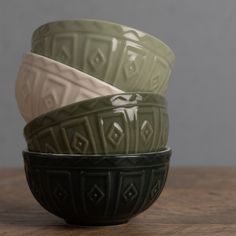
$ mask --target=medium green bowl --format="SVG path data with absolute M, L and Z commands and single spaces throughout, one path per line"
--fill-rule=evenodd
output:
M 168 117 L 165 98 L 158 94 L 136 93 L 125 93 L 123 94 L 106 96 L 83 101 L 63 107 L 42 115 L 36 118 L 26 125 L 24 132 L 25 137 L 30 151 L 49 153 L 68 153 L 91 154 L 124 154 L 133 153 L 154 152 L 162 149 L 166 146 L 168 137 Z
M 89 20 L 84 19 L 80 20 L 73 20 L 52 22 L 43 25 L 34 31 L 32 38 L 32 52 L 40 54 L 69 65 L 115 86 L 127 92 L 150 92 L 162 94 L 166 91 L 167 85 L 175 59 L 174 53 L 167 45 L 157 38 L 141 31 L 122 25 L 104 21 L 96 20 Z

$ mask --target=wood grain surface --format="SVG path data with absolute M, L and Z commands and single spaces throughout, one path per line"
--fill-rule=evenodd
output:
M 36 201 L 31 194 L 26 182 L 23 169 L 0 169 L 0 236 L 10 235 L 12 236 L 19 235 L 39 235 L 52 236 L 57 235 L 64 236 L 90 236 L 94 235 L 111 236 L 146 236 L 157 236 L 161 235 L 170 236 L 181 235 L 179 236 L 211 235 L 215 236 L 236 235 L 236 167 L 199 167 L 195 168 L 183 167 L 171 168 L 166 186 L 158 201 L 151 208 L 124 225 L 104 227 L 76 227 L 65 224 L 63 220 L 52 215 L 43 209 Z

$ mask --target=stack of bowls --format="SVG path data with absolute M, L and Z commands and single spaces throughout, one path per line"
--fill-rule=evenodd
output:
M 126 26 L 98 20 L 76 20 L 74 21 L 59 21 L 46 24 L 35 30 L 32 37 L 32 49 L 30 53 L 25 54 L 18 75 L 16 83 L 16 97 L 19 109 L 27 124 L 24 129 L 24 134 L 28 148 L 23 153 L 28 184 L 33 194 L 40 204 L 50 212 L 64 219 L 69 223 L 83 225 L 105 225 L 125 223 L 132 217 L 140 213 L 152 205 L 159 196 L 165 184 L 168 172 L 171 149 L 167 147 L 168 135 L 168 117 L 166 100 L 164 96 L 174 62 L 174 55 L 170 48 L 157 38 L 138 30 Z

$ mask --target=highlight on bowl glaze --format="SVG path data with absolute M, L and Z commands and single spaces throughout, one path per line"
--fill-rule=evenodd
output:
M 125 223 L 135 216 L 147 209 L 157 200 L 161 193 L 166 182 L 169 166 L 169 162 L 172 151 L 168 148 L 160 152 L 136 155 L 124 155 L 118 156 L 114 155 L 94 156 L 79 155 L 35 153 L 26 151 L 23 152 L 27 181 L 32 193 L 41 206 L 53 214 L 66 220 L 67 223 L 82 225 L 108 225 Z
M 97 20 L 89 20 L 84 19 L 80 20 L 73 20 L 52 22 L 43 25 L 34 31 L 32 38 L 32 52 L 40 54 L 62 62 L 78 69 L 128 92 L 150 92 L 162 94 L 166 91 L 167 86 L 171 73 L 175 58 L 174 54 L 168 46 L 160 40 L 153 36 L 136 29 L 126 26 L 109 22 Z
M 157 94 L 143 93 L 122 93 L 124 94 L 106 96 L 75 103 L 47 113 L 36 118 L 26 125 L 24 129 L 24 134 L 30 151 L 53 153 L 69 153 L 92 154 L 106 154 L 155 152 L 166 147 L 168 136 L 168 117 L 165 97 Z
M 24 57 L 17 78 L 15 91 L 17 103 L 20 111 L 22 115 L 27 122 L 40 115 L 60 107 L 84 100 L 101 96 L 123 93 L 124 92 L 104 82 L 78 70 L 46 57 L 31 53 L 24 54 Z

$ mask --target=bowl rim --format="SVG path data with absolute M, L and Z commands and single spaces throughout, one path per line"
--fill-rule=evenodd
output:
M 175 54 L 171 48 L 158 37 L 151 34 L 135 28 L 131 26 L 126 26 L 128 25 L 113 22 L 111 21 L 91 18 L 82 18 L 80 19 L 72 19 L 58 20 L 50 21 L 41 25 L 34 30 L 32 34 L 32 37 L 31 42 L 38 40 L 38 39 L 42 37 L 38 37 L 39 32 L 44 28 L 54 24 L 69 24 L 77 22 L 84 23 L 92 23 L 108 25 L 116 27 L 122 27 L 128 29 L 128 31 L 135 31 L 139 34 L 145 35 L 152 41 L 162 45 L 165 50 L 168 54 L 170 56 L 166 56 L 166 59 L 171 67 L 172 69 L 175 63 Z
M 142 153 L 124 154 L 75 154 L 67 153 L 69 154 L 61 153 L 46 153 L 30 151 L 27 148 L 22 151 L 23 156 L 25 154 L 32 156 L 39 156 L 45 158 L 54 158 L 56 157 L 61 158 L 65 158 L 69 159 L 69 158 L 88 157 L 92 157 L 96 158 L 105 157 L 117 158 L 134 157 L 139 157 L 146 156 L 146 157 L 155 155 L 157 156 L 170 155 L 172 154 L 172 150 L 171 148 L 167 146 L 166 148 L 159 151 L 154 152 Z

